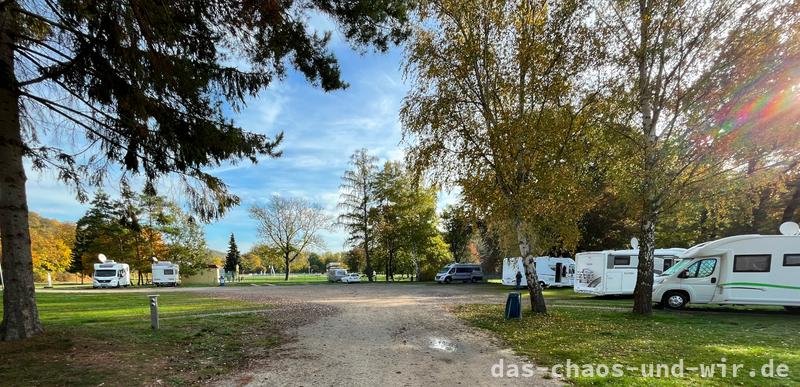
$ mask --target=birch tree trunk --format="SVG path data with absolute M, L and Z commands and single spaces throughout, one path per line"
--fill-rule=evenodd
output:
M 654 275 L 653 273 L 655 242 L 655 233 L 658 216 L 657 206 L 647 205 L 640 222 L 640 241 L 637 272 L 637 279 L 636 286 L 634 290 L 634 299 L 633 312 L 639 314 L 648 315 L 652 314 L 653 308 L 653 303 L 652 296 Z
M 521 219 L 517 216 L 515 219 L 515 227 L 519 244 L 521 257 L 523 257 L 523 264 L 525 271 L 526 279 L 531 302 L 531 308 L 534 313 L 541 314 L 546 314 L 547 310 L 545 300 L 542 292 L 542 288 L 539 283 L 538 276 L 536 271 L 535 258 L 531 252 L 528 234 L 524 231 Z
M 658 164 L 658 157 L 657 153 L 658 139 L 656 128 L 657 119 L 654 115 L 653 101 L 654 85 L 651 78 L 652 64 L 649 59 L 657 53 L 650 52 L 657 49 L 650 46 L 650 34 L 652 3 L 645 0 L 639 0 L 640 22 L 639 41 L 639 51 L 637 55 L 638 68 L 639 106 L 644 144 L 642 149 L 643 153 L 643 163 L 641 191 L 642 207 L 640 222 L 640 246 L 636 285 L 634 291 L 634 299 L 633 312 L 647 315 L 652 314 L 653 260 L 655 245 L 655 228 L 658 220 L 659 204 L 656 179 Z
M 26 339 L 42 332 L 42 327 L 39 319 L 35 296 L 26 193 L 25 188 L 26 178 L 22 160 L 24 146 L 21 135 L 20 114 L 17 84 L 14 72 L 13 46 L 14 42 L 13 29 L 16 23 L 10 9 L 16 5 L 12 2 L 3 6 L 0 16 L 0 238 L 2 242 L 2 271 L 4 275 L 3 320 L 0 326 L 0 338 L 5 341 Z

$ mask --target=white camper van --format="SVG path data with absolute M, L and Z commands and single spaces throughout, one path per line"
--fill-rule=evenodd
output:
M 158 287 L 163 286 L 177 286 L 180 284 L 179 265 L 166 261 L 161 262 L 156 262 L 151 265 L 152 273 L 152 281 L 154 285 Z
M 460 263 L 453 263 L 447 265 L 436 274 L 435 281 L 439 283 L 445 283 L 449 284 L 453 281 L 472 282 L 479 282 L 483 280 L 483 275 L 481 267 L 479 264 Z
M 576 268 L 574 291 L 578 293 L 597 295 L 628 295 L 633 294 L 636 282 L 639 250 L 612 250 L 596 252 L 586 252 L 575 254 Z M 654 255 L 654 273 L 660 274 L 677 263 L 680 255 L 684 253 L 687 249 L 671 248 L 669 249 L 656 249 Z
M 691 248 L 682 255 L 683 261 L 656 277 L 653 292 L 653 300 L 671 308 L 679 309 L 689 303 L 706 304 L 777 305 L 793 311 L 800 311 L 800 235 L 740 235 L 721 239 L 701 244 Z
M 535 257 L 536 270 L 541 287 L 573 287 L 576 265 L 574 259 L 563 257 L 543 257 Z M 505 258 L 503 261 L 502 284 L 508 286 L 516 286 L 516 272 L 522 273 L 521 286 L 527 287 L 527 280 L 525 276 L 524 266 L 522 258 L 519 257 L 515 258 Z
M 116 287 L 114 288 L 131 286 L 129 264 L 117 263 L 113 261 L 104 261 L 103 263 L 94 263 L 93 284 L 93 288 Z

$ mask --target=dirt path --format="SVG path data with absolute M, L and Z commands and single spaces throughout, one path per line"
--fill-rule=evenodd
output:
M 253 369 L 223 383 L 232 386 L 284 386 L 340 385 L 355 386 L 388 385 L 549 385 L 558 383 L 538 375 L 532 378 L 506 379 L 493 377 L 490 369 L 502 359 L 505 364 L 523 365 L 528 362 L 501 348 L 487 335 L 466 325 L 446 311 L 449 305 L 471 302 L 502 302 L 503 294 L 481 290 L 480 286 L 456 285 L 445 286 L 360 284 L 356 285 L 324 285 L 247 288 L 230 288 L 214 294 L 255 301 L 312 303 L 336 307 L 336 312 L 291 330 L 296 339 L 280 348 L 278 353 L 256 364 Z

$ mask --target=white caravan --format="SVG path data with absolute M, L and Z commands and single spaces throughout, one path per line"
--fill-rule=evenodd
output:
M 573 287 L 576 264 L 572 258 L 560 257 L 543 257 L 535 257 L 536 270 L 541 287 Z M 503 261 L 502 284 L 509 286 L 516 286 L 516 273 L 518 272 L 522 274 L 520 286 L 527 287 L 527 280 L 525 276 L 524 266 L 522 258 L 519 257 L 515 258 L 505 258 Z
M 597 295 L 632 295 L 636 284 L 639 249 L 630 250 L 611 250 L 596 252 L 586 252 L 575 254 L 576 268 L 574 291 L 578 293 Z M 687 249 L 671 248 L 669 249 L 656 249 L 654 253 L 654 274 L 660 274 L 677 263 L 680 255 L 684 253 Z
M 93 284 L 93 288 L 113 287 L 117 288 L 130 286 L 130 270 L 128 264 L 121 263 L 117 263 L 113 261 L 104 261 L 103 263 L 94 263 Z
M 161 262 L 156 262 L 151 265 L 152 273 L 152 281 L 154 285 L 158 287 L 163 286 L 177 286 L 180 284 L 179 265 L 166 261 Z
M 800 235 L 742 235 L 720 239 L 695 246 L 682 255 L 683 261 L 656 277 L 653 292 L 653 300 L 671 308 L 679 309 L 689 303 L 706 304 L 777 305 L 792 311 L 800 311 Z

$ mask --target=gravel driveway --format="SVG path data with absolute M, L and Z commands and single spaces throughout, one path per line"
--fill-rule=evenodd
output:
M 214 295 L 262 302 L 297 306 L 298 311 L 323 310 L 321 315 L 288 330 L 294 338 L 267 358 L 256 362 L 249 370 L 221 383 L 233 386 L 289 385 L 294 386 L 335 385 L 358 386 L 387 385 L 550 385 L 558 383 L 538 375 L 531 378 L 495 378 L 490 369 L 501 360 L 506 364 L 524 365 L 527 361 L 500 347 L 495 340 L 483 332 L 467 326 L 448 312 L 448 306 L 461 303 L 479 302 L 503 303 L 504 294 L 480 285 L 376 284 L 239 287 L 214 290 Z

